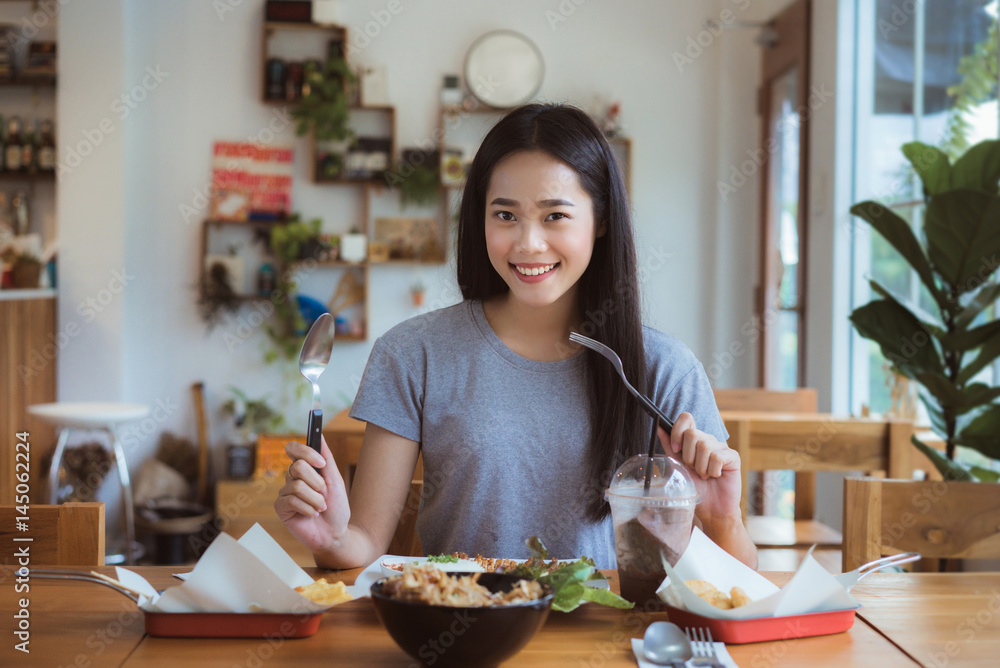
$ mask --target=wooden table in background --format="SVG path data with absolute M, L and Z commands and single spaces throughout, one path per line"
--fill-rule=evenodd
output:
M 11 570 L 2 571 L 0 602 L 0 665 L 127 666 L 145 667 L 262 665 L 301 666 L 410 666 L 414 662 L 397 647 L 377 619 L 370 601 L 362 598 L 327 611 L 315 636 L 301 639 L 169 639 L 143 636 L 143 619 L 129 599 L 109 589 L 88 583 L 58 582 L 36 579 L 31 582 L 31 655 L 14 651 L 12 613 L 16 605 Z M 850 631 L 837 635 L 728 647 L 735 661 L 745 668 L 761 666 L 893 666 L 945 664 L 937 658 L 947 655 L 949 665 L 993 665 L 1000 647 L 1000 574 L 875 574 L 859 585 L 855 593 L 864 606 Z M 641 636 L 649 622 L 667 618 L 663 612 L 624 611 L 586 604 L 572 614 L 552 613 L 542 630 L 508 665 L 533 667 L 597 665 L 635 668 L 629 639 Z M 137 567 L 137 571 L 158 588 L 178 585 L 171 567 Z M 351 583 L 361 569 L 337 572 L 307 569 L 315 578 L 321 574 Z M 788 579 L 788 573 L 772 573 L 767 576 L 781 585 Z

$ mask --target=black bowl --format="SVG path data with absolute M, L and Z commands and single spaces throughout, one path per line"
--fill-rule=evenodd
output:
M 543 585 L 543 597 L 535 601 L 512 605 L 485 607 L 450 607 L 400 600 L 388 596 L 382 592 L 386 577 L 372 584 L 370 592 L 378 617 L 396 643 L 409 655 L 425 665 L 439 668 L 476 666 L 485 668 L 496 665 L 516 654 L 534 635 L 547 619 L 554 594 L 547 585 Z M 493 592 L 509 590 L 522 577 L 493 573 L 483 573 L 478 582 Z

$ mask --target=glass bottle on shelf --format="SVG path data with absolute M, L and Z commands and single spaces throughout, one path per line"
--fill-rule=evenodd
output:
M 21 167 L 22 151 L 21 122 L 19 116 L 12 116 L 8 122 L 7 139 L 4 152 L 5 158 L 4 157 L 5 169 L 8 171 L 20 171 Z
M 38 169 L 42 171 L 54 171 L 56 163 L 56 154 L 53 125 L 51 120 L 46 120 L 41 123 L 37 155 L 37 159 Z
M 25 172 L 34 173 L 37 171 L 36 153 L 36 123 L 32 122 L 30 126 L 26 124 L 26 130 L 21 152 L 21 170 Z

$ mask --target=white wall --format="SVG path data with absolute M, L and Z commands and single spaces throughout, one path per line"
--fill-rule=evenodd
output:
M 157 419 L 148 421 L 133 441 L 130 454 L 133 467 L 151 453 L 162 428 L 195 437 L 189 384 L 205 380 L 214 443 L 220 446 L 225 433 L 217 410 L 232 383 L 254 396 L 288 397 L 294 427 L 305 420 L 305 405 L 291 396 L 303 383 L 294 367 L 284 372 L 261 361 L 266 334 L 259 330 L 231 352 L 223 338 L 236 324 L 207 333 L 194 308 L 201 226 L 184 222 L 178 206 L 195 204 L 194 191 L 207 185 L 212 142 L 254 136 L 273 119 L 274 109 L 259 103 L 262 0 L 242 0 L 220 17 L 216 4 L 194 0 L 97 0 L 65 4 L 61 22 L 60 144 L 64 152 L 107 116 L 116 128 L 59 186 L 61 259 L 60 321 L 79 320 L 77 305 L 107 287 L 111 270 L 125 267 L 129 285 L 60 353 L 60 398 L 127 400 L 162 406 Z M 707 365 L 728 348 L 752 313 L 752 284 L 756 281 L 757 184 L 748 184 L 726 203 L 720 200 L 715 183 L 761 139 L 754 101 L 761 55 L 750 31 L 730 31 L 712 40 L 690 64 L 680 68 L 673 59 L 704 31 L 704 22 L 729 8 L 742 20 L 767 19 L 773 7 L 736 0 L 599 2 L 416 2 L 401 1 L 402 9 L 353 60 L 388 65 L 390 100 L 397 106 L 397 146 L 409 146 L 431 135 L 436 125 L 441 75 L 460 71 L 467 46 L 482 33 L 502 26 L 522 32 L 540 46 L 547 68 L 539 98 L 588 105 L 595 95 L 621 100 L 626 134 L 633 139 L 633 192 L 641 259 L 649 274 L 644 286 L 648 322 L 683 339 Z M 329 411 L 342 407 L 341 395 L 352 398 L 373 339 L 396 322 L 415 313 L 408 301 L 407 285 L 419 274 L 428 285 L 428 307 L 456 301 L 451 265 L 436 269 L 380 268 L 372 269 L 370 341 L 338 346 L 321 383 Z M 341 230 L 357 212 L 358 199 L 341 189 L 311 185 L 306 174 L 305 146 L 288 127 L 274 141 L 294 143 L 297 153 L 294 207 L 307 216 L 322 216 L 330 230 Z M 744 354 L 725 366 L 713 380 L 721 385 L 753 384 L 753 354 Z M 358 0 L 343 3 L 346 24 L 357 33 L 387 2 Z M 123 118 L 109 107 L 116 97 L 130 91 L 144 98 Z M 305 286 L 326 300 L 337 275 L 324 279 L 320 269 Z M 561 21 L 549 24 L 561 8 L 576 8 Z

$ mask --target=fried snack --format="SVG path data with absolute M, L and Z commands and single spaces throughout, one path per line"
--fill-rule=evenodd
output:
M 343 582 L 327 582 L 325 578 L 320 578 L 311 584 L 306 586 L 295 587 L 296 591 L 313 601 L 322 605 L 332 605 L 354 599 L 347 591 Z
M 689 580 L 684 582 L 694 593 L 715 607 L 722 609 L 730 609 L 734 607 L 733 602 L 728 595 L 720 591 L 712 584 L 703 580 Z
M 406 564 L 401 575 L 388 577 L 383 587 L 383 591 L 386 595 L 402 600 L 426 603 L 431 605 L 455 607 L 481 607 L 498 606 L 528 602 L 541 598 L 544 592 L 542 587 L 536 580 L 520 580 L 507 592 L 492 592 L 478 582 L 480 573 L 456 576 L 439 570 L 428 564 Z
M 749 596 L 739 587 L 732 587 L 730 594 L 733 608 L 737 608 L 752 602 Z

